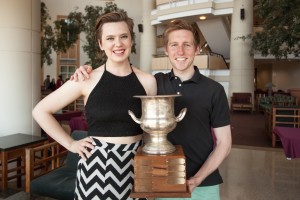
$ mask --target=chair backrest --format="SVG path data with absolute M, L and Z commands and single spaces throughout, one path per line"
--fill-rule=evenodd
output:
M 239 93 L 232 93 L 232 100 L 236 103 L 251 103 L 252 99 L 252 95 L 251 93 L 241 92 Z
M 53 114 L 53 115 L 57 121 L 61 122 L 62 121 L 68 121 L 72 118 L 74 117 L 78 117 L 83 115 L 83 112 L 81 111 L 71 111 L 63 113 L 56 114 L 58 113 Z
M 75 171 L 77 170 L 77 166 L 79 159 L 80 161 L 80 156 L 77 154 L 70 152 L 68 152 L 66 160 L 66 165 L 64 166 L 72 169 L 70 170 L 75 170 Z M 79 140 L 84 138 L 88 136 L 87 131 L 82 131 L 76 130 L 71 134 L 73 139 L 75 140 Z
M 300 128 L 300 107 L 298 106 L 282 107 L 284 106 L 274 106 L 272 109 L 272 117 L 273 115 L 272 123 L 272 128 L 277 127 L 275 126 L 286 127 Z

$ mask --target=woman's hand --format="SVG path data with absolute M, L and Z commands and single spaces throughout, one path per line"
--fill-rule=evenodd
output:
M 70 151 L 79 155 L 84 161 L 92 155 L 89 150 L 90 149 L 94 149 L 94 145 L 91 143 L 93 142 L 92 138 L 88 137 L 85 138 L 80 140 L 75 140 L 71 143 L 70 147 Z
M 83 65 L 76 69 L 75 73 L 70 77 L 70 80 L 77 82 L 78 80 L 80 81 L 84 81 L 85 79 L 89 79 L 89 75 L 92 71 L 93 70 L 91 66 L 87 65 Z

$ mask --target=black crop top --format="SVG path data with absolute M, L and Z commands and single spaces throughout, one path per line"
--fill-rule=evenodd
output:
M 105 67 L 102 77 L 89 95 L 85 108 L 86 116 L 88 124 L 88 135 L 91 136 L 113 137 L 132 136 L 142 134 L 142 130 L 139 125 L 128 115 L 128 110 L 131 110 L 138 119 L 141 115 L 141 99 L 132 97 L 135 95 L 146 95 L 146 92 L 133 70 L 129 75 L 123 77 L 117 76 L 108 72 Z

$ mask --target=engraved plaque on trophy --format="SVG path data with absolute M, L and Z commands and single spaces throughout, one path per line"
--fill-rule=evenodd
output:
M 139 148 L 134 159 L 134 184 L 133 191 L 130 196 L 133 198 L 170 197 L 191 197 L 191 194 L 187 191 L 186 176 L 186 160 L 181 146 L 179 145 L 175 146 L 168 141 L 167 134 L 175 128 L 177 123 L 183 119 L 187 110 L 186 108 L 182 109 L 177 117 L 174 114 L 174 99 L 181 95 L 158 95 L 154 96 L 133 96 L 141 99 L 142 105 L 142 115 L 140 119 L 136 118 L 133 112 L 129 110 L 128 113 L 136 123 L 140 124 L 145 133 L 144 134 L 144 146 Z

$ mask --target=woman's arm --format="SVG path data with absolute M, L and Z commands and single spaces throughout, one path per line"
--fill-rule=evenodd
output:
M 85 147 L 93 148 L 93 144 L 89 144 L 93 141 L 89 138 L 86 138 L 82 140 L 78 141 L 73 140 L 69 134 L 65 132 L 65 131 L 54 117 L 53 114 L 68 105 L 82 95 L 82 88 L 79 82 L 68 81 L 64 84 L 58 89 L 51 93 L 39 102 L 32 111 L 33 117 L 44 131 L 60 144 L 70 151 L 74 153 L 79 153 L 77 154 L 81 155 L 84 159 L 85 157 L 83 153 L 86 153 L 88 157 L 90 154 Z

